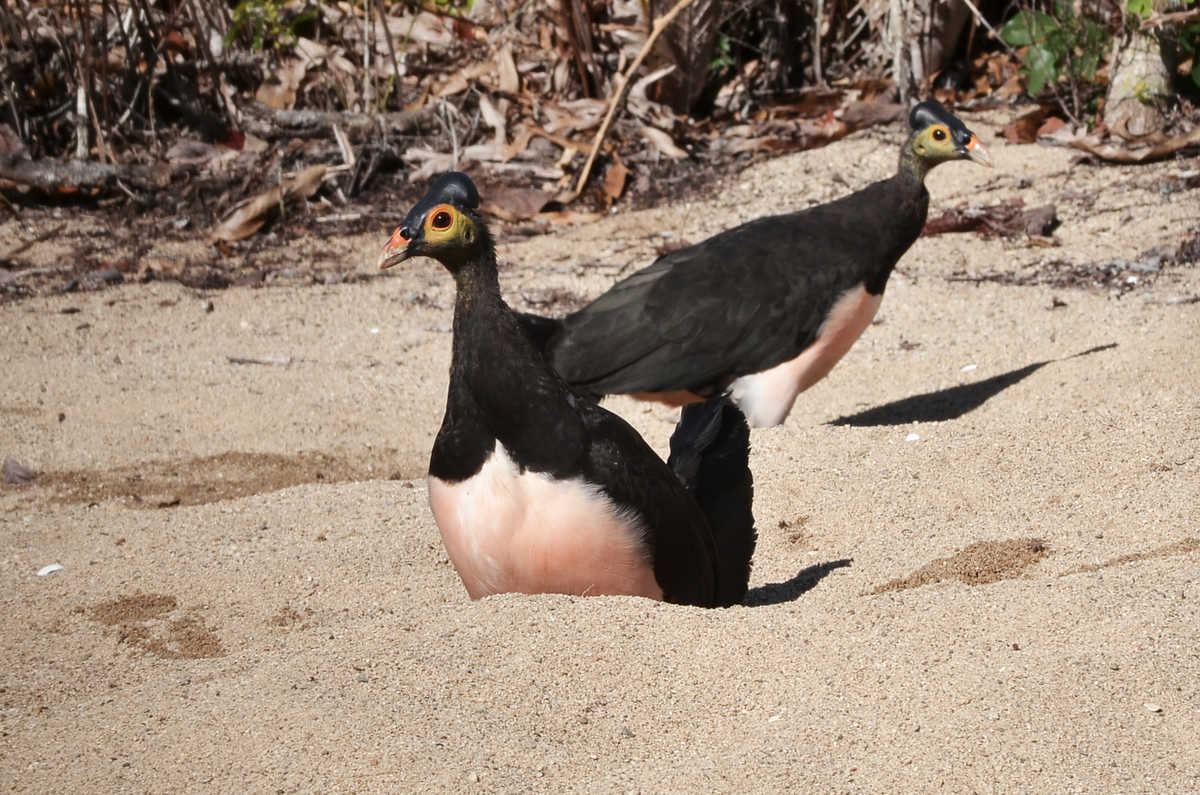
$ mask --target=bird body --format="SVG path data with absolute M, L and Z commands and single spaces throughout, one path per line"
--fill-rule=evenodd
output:
M 798 395 L 826 376 L 857 340 L 873 319 L 882 301 L 882 293 L 872 294 L 864 285 L 849 289 L 837 298 L 811 343 L 804 347 L 798 356 L 763 370 L 736 378 L 729 386 L 730 397 L 745 413 L 749 423 L 756 427 L 768 427 L 781 424 L 789 413 Z
M 915 131 L 902 149 L 897 173 L 840 199 L 797 212 L 755 219 L 688 247 L 665 254 L 648 267 L 619 282 L 586 307 L 557 321 L 526 315 L 520 319 L 530 337 L 543 346 L 546 357 L 567 382 L 594 397 L 622 393 L 679 405 L 728 392 L 754 426 L 778 425 L 787 416 L 797 395 L 827 374 L 871 323 L 895 264 L 921 233 L 930 199 L 923 183 L 927 171 L 939 162 L 961 157 L 990 162 L 975 136 L 936 102 L 918 104 L 910 120 Z
M 431 506 L 449 556 L 472 598 L 509 591 L 636 595 L 701 606 L 732 605 L 745 595 L 755 534 L 750 506 L 752 480 L 748 467 L 748 429 L 742 417 L 699 417 L 676 434 L 704 473 L 720 466 L 726 482 L 713 482 L 704 504 L 624 420 L 574 393 L 547 365 L 500 296 L 494 250 L 486 225 L 473 212 L 479 197 L 466 175 L 451 173 L 437 180 L 384 250 L 381 267 L 418 254 L 436 257 L 453 273 L 457 285 L 449 388 L 445 415 L 431 454 L 429 480 Z M 717 430 L 701 439 L 692 425 L 714 425 Z M 704 506 L 727 521 L 714 526 Z
M 499 442 L 478 472 L 459 482 L 429 476 L 429 500 L 445 546 L 471 598 L 506 592 L 556 592 L 595 595 L 629 594 L 662 600 L 663 592 L 654 577 L 651 561 L 644 548 L 644 530 L 640 522 L 622 515 L 603 490 L 580 477 L 558 480 L 544 473 L 522 470 Z

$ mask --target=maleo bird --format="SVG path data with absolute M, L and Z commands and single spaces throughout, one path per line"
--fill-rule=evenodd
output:
M 740 603 L 746 592 L 756 533 L 751 509 L 752 477 L 748 467 L 749 427 L 734 404 L 717 401 L 687 407 L 673 436 L 671 461 L 665 464 L 626 422 L 590 401 L 580 397 L 554 373 L 528 339 L 500 294 L 496 258 L 490 231 L 476 212 L 480 199 L 473 182 L 463 173 L 448 173 L 437 179 L 395 232 L 380 257 L 381 269 L 415 256 L 430 256 L 443 264 L 457 283 L 450 378 L 445 414 L 430 459 L 429 498 L 445 547 L 471 598 L 504 592 L 636 595 L 699 606 L 726 606 Z
M 897 174 L 840 199 L 794 213 L 759 218 L 663 256 L 649 266 L 619 282 L 587 306 L 559 320 L 521 314 L 521 325 L 564 380 L 592 398 L 623 393 L 678 405 L 727 393 L 755 427 L 783 423 L 798 394 L 825 376 L 865 330 L 875 315 L 893 266 L 918 237 L 925 222 L 929 199 L 923 178 L 941 162 L 965 158 L 990 167 L 992 160 L 976 136 L 936 101 L 917 104 L 909 115 L 912 133 L 901 150 Z

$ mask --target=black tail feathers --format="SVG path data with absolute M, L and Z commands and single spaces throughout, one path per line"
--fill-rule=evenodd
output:
M 718 602 L 722 605 L 739 604 L 746 594 L 756 540 L 753 512 L 753 477 L 749 467 L 749 429 L 743 413 L 724 397 L 685 406 L 670 441 L 669 465 L 697 501 L 708 519 L 713 532 L 718 558 Z

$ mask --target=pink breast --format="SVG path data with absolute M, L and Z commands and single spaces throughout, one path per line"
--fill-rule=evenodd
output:
M 655 579 L 643 538 L 643 530 L 636 520 L 622 515 L 599 490 L 578 480 L 555 480 L 543 474 L 521 472 L 500 444 L 476 476 L 454 484 L 429 477 L 430 504 L 449 556 L 472 599 L 503 592 L 632 595 L 661 599 L 663 594 Z

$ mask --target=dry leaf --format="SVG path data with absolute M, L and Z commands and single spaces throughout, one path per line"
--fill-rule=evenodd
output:
M 1051 113 L 1051 108 L 1047 106 L 1039 106 L 1015 119 L 1001 130 L 1001 134 L 1009 143 L 1022 144 L 1032 143 L 1036 140 L 1039 129 Z
M 613 160 L 606 172 L 603 185 L 603 189 L 606 204 L 610 205 L 620 197 L 623 191 L 629 171 L 618 156 L 614 156 Z
M 328 170 L 326 165 L 314 165 L 305 169 L 286 185 L 287 191 L 287 198 L 299 197 L 308 199 L 316 192 Z
M 905 107 L 901 104 L 884 101 L 853 101 L 848 103 L 841 113 L 841 120 L 846 124 L 855 129 L 889 123 L 904 117 Z
M 670 135 L 659 129 L 646 125 L 641 125 L 641 132 L 661 154 L 672 159 L 682 159 L 688 157 L 687 153 L 676 145 Z
M 558 103 L 546 103 L 541 107 L 548 120 L 543 128 L 550 134 L 566 134 L 585 131 L 599 126 L 607 109 L 607 103 L 597 99 L 582 98 Z
M 579 153 L 579 150 L 573 146 L 569 146 L 564 148 L 562 153 L 556 162 L 556 166 L 561 169 L 565 169 Z
M 1167 157 L 1188 147 L 1200 144 L 1200 125 L 1196 125 L 1190 132 L 1166 139 L 1153 146 L 1142 148 L 1130 148 L 1122 144 L 1114 143 L 1112 139 L 1103 140 L 1094 135 L 1078 138 L 1069 142 L 1071 146 L 1088 152 L 1102 159 L 1117 162 L 1128 163 L 1143 162 Z
M 481 62 L 468 65 L 452 75 L 434 91 L 434 95 L 438 97 L 450 96 L 466 90 L 469 86 L 471 81 L 490 74 L 492 70 L 492 64 L 488 62 Z
M 518 94 L 520 89 L 520 77 L 513 56 L 511 45 L 506 43 L 496 55 L 500 91 L 514 95 Z
M 1026 209 L 1020 197 L 1000 204 L 985 206 L 962 206 L 927 221 L 922 234 L 928 236 L 956 232 L 977 231 L 983 236 L 1017 237 L 1023 235 L 1031 237 L 1044 237 L 1050 235 L 1059 224 L 1055 205 L 1047 205 Z
M 504 113 L 493 104 L 486 94 L 481 92 L 479 96 L 479 109 L 484 123 L 494 131 L 493 143 L 497 147 L 502 148 L 506 146 L 507 139 L 506 132 L 506 122 Z
M 259 102 L 276 109 L 289 109 L 294 106 L 298 90 L 303 80 L 310 62 L 306 59 L 292 58 L 283 59 L 271 82 L 265 81 L 261 83 L 256 93 L 256 98 Z
M 426 180 L 443 172 L 455 169 L 457 165 L 453 154 L 437 152 L 427 147 L 421 146 L 414 146 L 406 150 L 401 157 L 403 161 L 411 166 L 415 163 L 416 167 L 411 169 L 407 178 L 409 182 L 417 182 Z
M 238 207 L 210 233 L 207 243 L 212 244 L 218 241 L 237 241 L 253 235 L 264 225 L 271 211 L 277 208 L 289 198 L 307 198 L 314 194 L 319 187 L 328 169 L 323 165 L 315 165 L 307 168 L 294 178 L 286 181 L 283 185 L 272 188 L 253 197 Z
M 328 54 L 328 47 L 315 41 L 304 37 L 298 37 L 295 44 L 294 49 L 301 57 L 309 61 L 309 66 L 318 66 Z
M 1062 119 L 1058 117 L 1050 117 L 1037 129 L 1037 135 L 1039 138 L 1052 136 L 1066 126 L 1066 122 Z
M 484 212 L 505 221 L 517 221 L 526 220 L 535 216 L 555 197 L 551 194 L 540 190 L 524 188 L 508 188 L 502 187 L 489 190 L 488 197 L 483 201 L 482 208 Z

